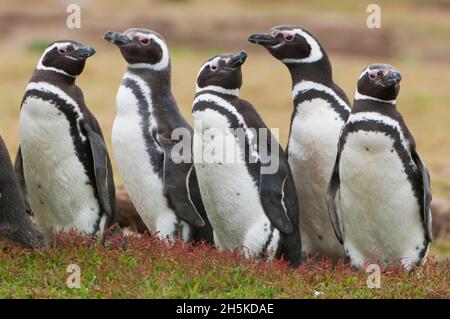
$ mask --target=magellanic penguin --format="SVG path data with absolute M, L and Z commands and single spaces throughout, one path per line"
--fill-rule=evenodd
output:
M 364 70 L 359 79 L 352 112 L 341 133 L 336 160 L 327 195 L 330 214 L 337 236 L 344 245 L 346 254 L 354 267 L 363 267 L 366 262 L 378 262 L 387 267 L 400 265 L 408 269 L 415 264 L 420 264 L 426 256 L 429 244 L 432 240 L 430 203 L 431 199 L 430 180 L 427 169 L 417 153 L 415 142 L 396 106 L 396 99 L 399 92 L 400 73 L 390 65 L 382 64 L 373 64 Z
M 298 204 L 294 183 L 285 153 L 251 104 L 239 98 L 239 93 L 242 83 L 241 66 L 248 55 L 243 51 L 234 55 L 222 55 L 214 57 L 204 63 L 198 74 L 196 95 L 192 111 L 194 122 L 194 164 L 197 172 L 201 193 L 208 217 L 214 229 L 214 243 L 220 249 L 243 249 L 247 256 L 278 258 L 282 256 L 295 267 L 301 263 L 301 241 L 298 226 Z M 271 166 L 272 170 L 262 171 Z
M 46 246 L 48 242 L 44 234 L 35 227 L 27 215 L 25 201 L 15 174 L 14 169 L 5 144 L 0 135 L 0 240 L 30 248 L 41 248 Z
M 276 58 L 285 64 L 289 69 L 292 80 L 292 96 L 294 104 L 294 109 L 291 120 L 287 152 L 297 190 L 300 209 L 300 228 L 302 237 L 303 251 L 306 256 L 328 256 L 334 258 L 344 257 L 344 249 L 335 236 L 328 214 L 325 196 L 327 185 L 331 174 L 336 153 L 339 134 L 350 113 L 350 102 L 342 89 L 333 82 L 332 73 L 332 67 L 326 52 L 316 39 L 306 30 L 297 26 L 282 25 L 273 27 L 269 33 L 250 35 L 249 41 L 263 46 Z
M 85 104 L 82 91 L 74 82 L 83 71 L 86 59 L 95 53 L 95 49 L 75 41 L 65 40 L 55 42 L 46 48 L 27 87 L 22 101 L 20 113 L 20 145 L 16 159 L 16 172 L 24 193 L 29 199 L 39 228 L 50 233 L 72 230 L 89 235 L 102 234 L 105 229 L 111 227 L 115 235 L 122 235 L 116 223 L 116 210 L 114 181 L 110 161 L 99 124 Z
M 112 140 L 117 164 L 126 190 L 141 217 L 151 233 L 156 233 L 161 238 L 174 239 L 178 237 L 187 242 L 192 240 L 213 243 L 212 230 L 208 222 L 201 199 L 191 155 L 192 129 L 180 112 L 171 90 L 171 66 L 168 47 L 162 36 L 151 30 L 132 28 L 123 33 L 115 32 L 107 32 L 104 38 L 118 47 L 128 65 L 127 70 L 123 78 L 116 97 L 117 112 L 112 131 Z M 179 141 L 179 137 L 174 130 L 186 130 L 189 141 L 187 153 L 183 153 L 183 159 L 180 163 L 172 158 L 172 151 Z

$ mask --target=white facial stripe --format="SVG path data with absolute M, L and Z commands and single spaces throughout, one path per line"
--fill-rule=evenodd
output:
M 255 137 L 252 131 L 248 127 L 242 115 L 236 110 L 234 106 L 225 100 L 217 96 L 210 94 L 202 94 L 195 98 L 193 105 L 197 103 L 202 101 L 209 102 L 213 103 L 220 107 L 222 107 L 235 116 L 238 120 L 240 125 L 244 128 L 249 144 L 250 151 L 253 157 L 259 160 L 260 158 L 258 153 L 254 146 L 258 144 L 254 141 Z
M 299 35 L 303 37 L 311 47 L 311 51 L 309 56 L 305 58 L 299 59 L 294 59 L 286 58 L 288 59 L 283 59 L 282 62 L 287 63 L 311 63 L 320 60 L 323 56 L 323 54 L 317 41 L 311 36 L 307 33 L 301 29 L 293 29 L 291 30 L 282 30 L 281 32 L 294 35 Z
M 315 90 L 323 92 L 331 96 L 342 106 L 346 109 L 350 111 L 351 110 L 349 105 L 341 98 L 330 88 L 322 84 L 316 82 L 310 81 L 301 81 L 295 85 L 292 91 L 292 96 L 294 100 L 296 98 L 298 94 L 306 92 L 310 90 Z
M 381 114 L 377 112 L 359 112 L 351 114 L 348 120 L 348 123 L 352 123 L 370 120 L 371 121 L 375 121 L 393 127 L 397 131 L 398 131 L 400 136 L 401 142 L 403 146 L 406 150 L 409 150 L 409 143 L 404 134 L 399 122 L 390 117 Z
M 146 38 L 150 39 L 151 38 L 151 34 L 140 32 L 136 32 L 133 34 L 139 37 Z
M 170 57 L 168 48 L 165 42 L 154 34 L 145 34 L 139 32 L 135 34 L 147 37 L 154 40 L 160 47 L 162 51 L 162 57 L 160 61 L 154 64 L 146 63 L 140 63 L 128 64 L 129 67 L 133 69 L 147 69 L 156 71 L 160 71 L 167 68 L 169 64 Z
M 69 104 L 73 106 L 73 110 L 78 114 L 78 126 L 79 132 L 81 132 L 80 121 L 82 121 L 84 118 L 83 114 L 77 102 L 68 95 L 62 90 L 56 86 L 46 82 L 30 82 L 26 88 L 26 91 L 33 90 L 37 90 L 43 92 L 49 92 L 57 95 L 61 99 L 65 101 Z M 80 137 L 82 141 L 85 141 L 86 137 L 80 133 Z
M 354 100 L 371 100 L 385 103 L 389 103 L 395 105 L 396 103 L 396 99 L 390 100 L 385 100 L 369 96 L 359 93 L 357 89 L 356 91 Z
M 65 46 L 72 45 L 72 43 L 68 42 L 63 42 L 59 43 L 56 43 L 46 49 L 39 60 L 36 69 L 39 70 L 44 70 L 53 71 L 71 77 L 75 78 L 75 76 L 68 73 L 63 70 L 53 67 L 48 67 L 43 65 L 43 60 L 46 54 L 55 48 L 60 48 Z
M 198 78 L 204 69 L 208 66 L 216 65 L 217 66 L 221 58 L 222 57 L 218 56 L 213 59 L 206 62 L 201 66 L 199 72 L 198 71 L 197 78 Z
M 364 71 L 363 71 L 358 79 L 358 80 L 362 78 L 367 72 L 368 74 L 369 69 L 370 70 L 368 66 Z

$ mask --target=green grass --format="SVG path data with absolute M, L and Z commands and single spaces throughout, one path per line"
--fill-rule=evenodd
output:
M 355 270 L 341 263 L 333 267 L 329 261 L 308 262 L 299 269 L 292 269 L 284 262 L 268 262 L 243 259 L 238 253 L 220 252 L 208 246 L 194 247 L 177 242 L 172 247 L 153 237 L 129 237 L 129 249 L 125 251 L 115 247 L 104 248 L 98 245 L 90 246 L 88 238 L 71 235 L 58 235 L 54 247 L 39 251 L 32 251 L 0 243 L 0 298 L 450 298 L 450 259 L 444 259 L 438 262 L 432 257 L 425 266 L 415 268 L 410 274 L 399 270 L 384 272 L 381 277 L 381 289 L 371 289 L 367 287 L 367 274 L 363 271 Z M 69 275 L 66 271 L 69 264 L 78 264 L 81 270 L 81 289 L 71 289 L 66 286 L 66 281 Z

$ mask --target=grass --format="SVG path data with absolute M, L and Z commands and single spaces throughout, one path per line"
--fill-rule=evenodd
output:
M 165 242 L 150 236 L 136 237 L 129 237 L 129 249 L 125 251 L 115 247 L 104 248 L 98 245 L 90 246 L 87 238 L 71 234 L 61 234 L 56 239 L 54 247 L 39 251 L 32 251 L 0 243 L 0 298 L 450 298 L 450 259 L 445 259 L 439 262 L 432 257 L 425 266 L 415 268 L 410 274 L 400 270 L 387 271 L 381 275 L 381 288 L 373 289 L 367 287 L 368 274 L 340 263 L 333 267 L 329 261 L 310 261 L 298 269 L 292 269 L 284 262 L 280 261 L 272 263 L 262 261 L 242 259 L 237 252 L 220 252 L 208 246 L 201 245 L 196 247 L 178 242 L 169 248 Z M 69 264 L 77 264 L 81 271 L 81 289 L 71 289 L 66 286 L 66 281 L 70 274 L 66 272 Z

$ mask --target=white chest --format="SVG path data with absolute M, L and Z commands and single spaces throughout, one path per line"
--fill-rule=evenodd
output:
M 55 231 L 68 229 L 73 227 L 82 232 L 91 233 L 98 217 L 100 208 L 94 193 L 94 189 L 90 182 L 83 165 L 77 157 L 72 137 L 70 133 L 70 125 L 65 115 L 53 104 L 44 100 L 30 97 L 24 102 L 20 115 L 20 141 L 22 152 L 25 179 L 32 207 L 36 215 L 36 219 L 40 227 L 46 230 L 51 228 Z
M 348 135 L 347 141 L 341 154 L 340 169 L 340 204 L 344 227 L 345 237 L 345 246 L 356 265 L 360 265 L 373 256 L 383 262 L 395 262 L 403 259 L 402 264 L 417 261 L 418 256 L 423 247 L 424 232 L 420 217 L 418 200 L 414 196 L 412 187 L 408 180 L 401 161 L 394 147 L 393 139 L 381 132 L 365 132 L 359 131 Z
M 241 160 L 243 156 L 241 147 L 236 141 L 234 135 L 229 133 L 230 123 L 226 117 L 208 108 L 207 110 L 194 112 L 193 116 L 195 121 L 201 121 L 203 128 L 194 127 L 194 148 L 193 152 L 196 170 L 203 201 L 210 221 L 214 230 L 216 244 L 221 248 L 235 249 L 244 246 L 254 252 L 259 252 L 266 242 L 270 229 L 270 223 L 264 212 L 260 199 L 257 186 L 249 173 L 245 163 Z M 228 156 L 231 152 L 235 156 Z
M 147 147 L 151 147 L 156 152 L 161 153 L 162 151 L 154 141 L 147 141 L 144 139 L 143 122 L 145 120 L 139 110 L 138 101 L 132 90 L 125 86 L 120 86 L 117 96 L 117 115 L 114 122 L 112 133 L 112 139 L 114 152 L 119 171 L 123 179 L 124 185 L 132 201 L 143 220 L 151 232 L 159 232 L 162 237 L 172 234 L 176 220 L 175 214 L 167 205 L 167 201 L 163 193 L 163 181 L 154 170 L 162 172 L 162 167 L 153 167 Z M 149 124 L 147 129 L 151 130 L 155 123 Z M 147 120 L 153 122 L 153 119 Z
M 297 107 L 297 111 L 292 123 L 289 142 L 289 159 L 298 195 L 300 208 L 300 226 L 303 243 L 303 249 L 306 254 L 313 254 L 320 253 L 330 256 L 340 257 L 344 251 L 335 236 L 329 218 L 325 198 L 326 189 L 334 163 L 337 151 L 337 147 L 340 131 L 344 123 L 339 114 L 334 111 L 328 101 L 318 98 L 301 102 Z
M 291 130 L 289 144 L 289 156 L 292 157 L 300 163 L 302 162 L 306 165 L 310 165 L 310 168 L 319 168 L 333 166 L 327 161 L 331 158 L 334 159 L 337 149 L 337 143 L 340 131 L 344 123 L 337 112 L 334 111 L 328 101 L 318 98 L 317 98 L 300 103 L 297 107 L 296 115 L 293 120 Z

